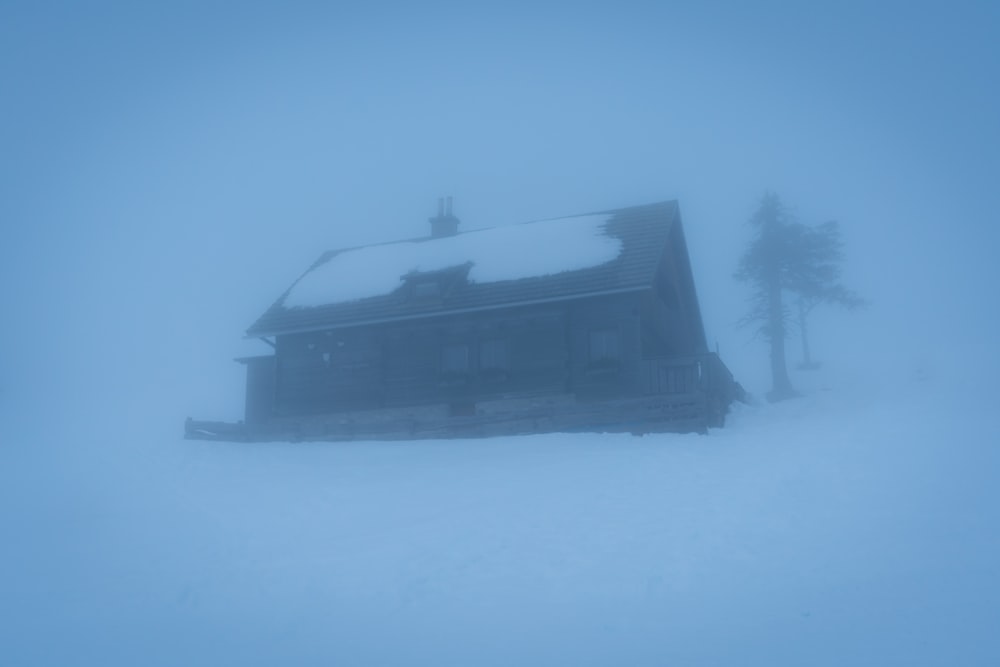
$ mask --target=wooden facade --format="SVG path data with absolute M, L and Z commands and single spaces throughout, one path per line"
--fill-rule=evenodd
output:
M 286 308 L 280 299 L 249 331 L 274 343 L 274 355 L 246 359 L 247 385 L 245 421 L 235 424 L 187 421 L 187 437 L 208 439 L 287 440 L 399 439 L 560 431 L 701 431 L 720 424 L 739 388 L 717 356 L 708 351 L 676 203 L 668 203 L 607 212 L 606 233 L 622 240 L 622 255 L 600 267 L 517 280 L 508 285 L 479 285 L 468 281 L 468 264 L 422 274 L 418 281 L 404 279 L 395 294 L 370 298 L 361 316 L 344 315 L 344 308 Z M 647 246 L 651 231 L 656 244 Z M 476 289 L 485 293 L 477 303 Z

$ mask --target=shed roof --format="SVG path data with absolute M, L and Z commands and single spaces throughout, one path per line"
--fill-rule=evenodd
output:
M 599 294 L 646 289 L 652 285 L 672 227 L 680 221 L 676 200 L 588 214 L 466 232 L 452 236 L 406 241 L 326 252 L 246 331 L 252 337 L 337 328 L 579 298 Z M 416 283 L 437 283 L 435 291 L 417 292 Z

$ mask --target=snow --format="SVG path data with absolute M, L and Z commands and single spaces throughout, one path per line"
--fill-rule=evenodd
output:
M 614 260 L 621 252 L 621 241 L 604 233 L 608 216 L 602 214 L 557 219 L 468 232 L 448 237 L 386 244 L 341 251 L 324 264 L 306 274 L 290 291 L 282 304 L 290 309 L 346 302 L 387 294 L 399 287 L 403 276 L 411 272 L 428 272 L 472 263 L 468 278 L 470 282 L 487 283 L 550 275 L 597 266 Z
M 994 630 L 1000 609 L 1000 559 L 997 424 L 989 409 L 1000 397 L 991 383 L 941 377 L 880 383 L 822 371 L 811 386 L 796 376 L 807 396 L 783 404 L 739 406 L 724 429 L 699 435 L 551 435 L 487 440 L 289 445 L 185 442 L 167 414 L 137 414 L 111 432 L 103 416 L 80 415 L 57 424 L 18 419 L 13 406 L 3 416 L 12 445 L 0 450 L 0 517 L 5 547 L 0 558 L 0 638 L 5 664 L 198 665 L 511 665 L 991 665 L 1000 660 L 1000 639 Z

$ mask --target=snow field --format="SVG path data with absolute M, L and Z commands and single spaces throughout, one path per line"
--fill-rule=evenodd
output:
M 914 382 L 888 392 L 818 384 L 803 398 L 777 405 L 738 406 L 726 428 L 704 435 L 553 435 L 472 441 L 253 445 L 183 442 L 172 433 L 144 440 L 138 430 L 122 433 L 114 455 L 96 461 L 68 445 L 61 465 L 36 459 L 23 467 L 35 477 L 6 473 L 7 563 L 4 571 L 6 652 L 19 664 L 165 664 L 300 664 L 887 665 L 990 664 L 1000 653 L 994 630 L 998 607 L 997 454 L 994 420 L 958 385 L 940 392 Z

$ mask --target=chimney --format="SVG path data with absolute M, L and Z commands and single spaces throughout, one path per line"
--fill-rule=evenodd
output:
M 459 221 L 452 213 L 452 196 L 445 198 L 439 198 L 438 203 L 438 212 L 437 216 L 429 219 L 431 226 L 431 236 L 434 238 L 456 235 Z

